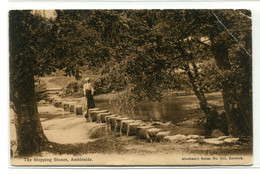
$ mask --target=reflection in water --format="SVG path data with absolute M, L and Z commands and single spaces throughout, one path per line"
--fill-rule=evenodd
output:
M 157 102 L 143 101 L 139 103 L 132 109 L 129 108 L 124 110 L 125 111 L 118 112 L 118 108 L 119 108 L 116 104 L 112 103 L 108 100 L 95 100 L 96 106 L 97 107 L 111 111 L 114 114 L 118 114 L 129 117 L 133 119 L 152 120 L 160 120 L 171 121 L 175 122 L 185 117 L 185 118 L 189 117 L 194 116 L 194 112 L 199 109 L 199 102 L 195 95 L 179 95 L 177 96 L 173 96 L 165 97 L 162 102 Z M 222 98 L 220 93 L 211 93 L 206 95 L 210 103 L 212 103 L 218 109 L 223 109 L 223 103 Z

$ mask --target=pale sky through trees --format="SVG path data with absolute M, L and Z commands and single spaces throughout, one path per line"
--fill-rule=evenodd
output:
M 57 16 L 57 14 L 55 10 L 33 10 L 31 13 L 35 15 L 36 14 L 37 14 L 48 19 L 55 19 Z

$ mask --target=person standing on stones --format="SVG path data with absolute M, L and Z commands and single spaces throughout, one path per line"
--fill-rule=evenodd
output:
M 85 84 L 83 85 L 83 89 L 84 97 L 86 97 L 87 107 L 86 106 L 87 111 L 88 112 L 88 109 L 93 108 L 95 108 L 95 105 L 93 97 L 94 93 L 94 89 L 90 81 L 90 78 L 88 77 L 86 78 L 85 79 Z M 89 114 L 87 112 L 87 115 Z

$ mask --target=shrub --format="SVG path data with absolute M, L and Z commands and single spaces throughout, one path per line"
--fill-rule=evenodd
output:
M 66 95 L 82 95 L 83 93 L 83 84 L 81 83 L 76 82 L 73 82 L 69 83 L 66 87 Z
M 124 90 L 124 88 L 126 85 L 126 84 L 125 80 L 121 78 L 117 78 L 109 76 L 102 76 L 102 77 L 94 81 L 93 84 L 95 90 L 95 94 L 104 94 L 112 92 L 118 92 Z

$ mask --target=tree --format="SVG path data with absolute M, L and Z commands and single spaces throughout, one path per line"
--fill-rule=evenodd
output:
M 227 123 L 229 134 L 233 136 L 245 136 L 252 135 L 252 74 L 251 39 L 251 13 L 247 10 L 199 10 L 197 16 L 197 22 L 193 29 L 193 35 L 200 44 L 208 47 L 211 53 L 203 52 L 209 54 L 214 58 L 216 67 L 217 74 L 215 77 L 215 84 L 218 85 L 222 92 Z M 199 38 L 201 37 L 208 38 L 208 43 L 202 42 Z
M 89 28 L 86 21 L 91 18 L 91 13 L 82 13 L 82 11 L 56 11 L 57 18 L 48 19 L 39 13 L 34 11 L 24 10 L 14 10 L 9 12 L 9 47 L 10 55 L 9 59 L 10 65 L 10 96 L 11 106 L 16 114 L 15 122 L 18 146 L 18 156 L 29 155 L 40 151 L 50 143 L 44 134 L 39 118 L 35 95 L 34 76 L 43 76 L 59 69 L 63 69 L 67 75 L 73 75 L 80 79 L 79 71 L 81 67 L 87 64 L 98 66 L 100 62 L 104 62 L 99 53 L 104 53 L 102 47 L 97 47 L 100 38 L 99 33 Z
M 201 107 L 207 115 L 216 118 L 219 114 L 209 106 L 203 93 L 201 80 L 198 70 L 198 65 L 213 57 L 218 68 L 213 69 L 216 71 L 213 81 L 215 81 L 213 85 L 222 90 L 229 135 L 233 136 L 252 135 L 252 104 L 251 85 L 252 81 L 251 54 L 251 23 L 250 12 L 246 10 L 214 10 L 224 19 L 219 19 L 213 10 L 177 10 L 175 11 L 145 11 L 130 13 L 129 18 L 135 19 L 134 16 L 138 16 L 138 20 L 134 22 L 141 21 L 140 28 L 144 28 L 141 33 L 137 31 L 131 34 L 137 41 L 141 45 L 136 45 L 135 49 L 126 50 L 133 53 L 128 56 L 127 60 L 121 62 L 120 70 L 125 67 L 124 75 L 129 79 L 128 82 L 132 84 L 130 90 L 132 97 L 138 100 L 141 100 L 147 97 L 151 99 L 161 100 L 163 85 L 166 81 L 164 79 L 165 72 L 170 72 L 170 69 L 179 68 L 183 68 L 187 73 L 194 91 L 200 101 Z M 201 38 L 206 38 L 208 43 L 201 40 Z M 134 62 L 137 62 L 134 66 Z
M 195 10 L 191 11 L 187 10 L 182 12 L 185 13 L 187 24 L 181 26 L 183 38 L 189 41 L 191 40 L 195 42 L 188 42 L 189 51 L 187 52 L 185 46 L 178 47 L 181 54 L 191 56 L 190 60 L 191 66 L 187 66 L 188 72 L 191 82 L 194 81 L 191 72 L 189 72 L 189 67 L 193 67 L 194 77 L 198 77 L 196 68 L 193 62 L 197 60 L 201 63 L 205 56 L 211 56 L 215 59 L 216 71 L 214 84 L 222 91 L 224 106 L 228 129 L 228 133 L 232 136 L 248 136 L 252 135 L 252 70 L 251 27 L 251 12 L 247 10 Z M 197 97 L 203 99 L 203 95 L 199 97 L 196 93 L 201 93 L 201 85 L 197 86 L 200 89 L 196 92 L 196 85 L 194 85 L 194 91 Z M 216 117 L 218 115 L 214 110 L 209 115 Z M 207 38 L 207 43 L 201 41 L 201 38 Z M 200 44 L 193 44 L 196 42 Z M 204 105 L 207 106 L 206 101 Z M 206 107 L 201 106 L 202 109 Z
M 201 46 L 194 37 L 199 37 L 192 31 L 199 26 L 193 24 L 198 20 L 194 17 L 198 14 L 191 10 L 178 10 L 174 11 L 166 10 L 156 10 L 154 11 L 129 11 L 125 12 L 130 19 L 127 20 L 132 22 L 126 26 L 137 29 L 133 32 L 128 34 L 128 29 L 119 32 L 131 36 L 127 38 L 132 47 L 128 48 L 125 46 L 124 52 L 128 52 L 126 60 L 121 60 L 119 68 L 114 68 L 118 71 L 120 69 L 121 74 L 128 80 L 128 84 L 131 84 L 128 90 L 130 94 L 125 94 L 127 99 L 124 98 L 120 101 L 121 105 L 125 101 L 130 104 L 135 102 L 128 102 L 129 98 L 138 101 L 148 98 L 151 100 L 161 100 L 163 96 L 163 91 L 171 87 L 169 77 L 173 81 L 174 70 L 183 69 L 186 73 L 190 81 L 192 88 L 200 103 L 201 108 L 205 114 L 208 121 L 214 117 L 215 121 L 220 118 L 218 112 L 208 104 L 202 86 L 202 80 L 199 76 L 197 63 L 204 63 L 210 59 L 204 55 L 210 53 L 210 50 L 203 45 Z M 211 126 L 211 130 L 216 127 Z M 166 21 L 172 21 L 167 23 Z M 124 44 L 119 42 L 118 44 Z M 135 19 L 134 21 L 130 20 Z
M 32 153 L 41 151 L 41 148 L 49 142 L 44 134 L 39 119 L 35 96 L 34 83 L 34 77 L 37 64 L 35 60 L 41 55 L 38 51 L 44 52 L 43 45 L 47 43 L 44 42 L 45 36 L 47 30 L 45 25 L 41 23 L 41 19 L 33 16 L 29 11 L 9 11 L 9 38 L 10 60 L 10 100 L 13 104 L 13 108 L 16 114 L 15 123 L 17 136 L 18 148 L 18 155 L 27 155 Z M 40 51 L 37 47 L 41 44 Z
M 226 115 L 228 122 L 229 133 L 234 136 L 252 135 L 252 68 L 251 29 L 252 23 L 250 16 L 251 16 L 251 12 L 247 10 L 226 10 L 219 12 L 212 11 L 211 15 L 214 17 L 218 27 L 218 33 L 210 33 L 210 39 L 212 44 L 211 48 L 218 67 L 221 73 L 222 77 L 221 81 L 222 85 L 222 91 Z M 221 18 L 217 17 L 221 15 Z

